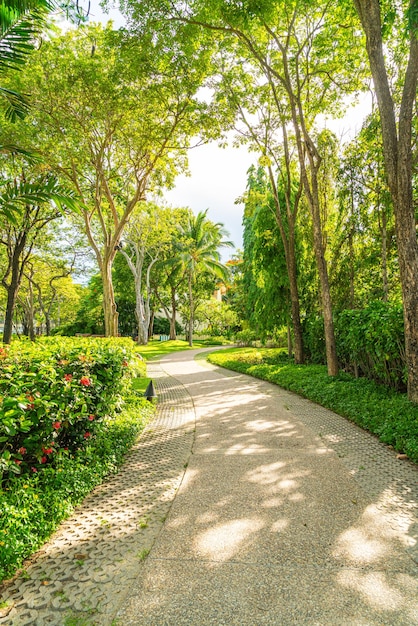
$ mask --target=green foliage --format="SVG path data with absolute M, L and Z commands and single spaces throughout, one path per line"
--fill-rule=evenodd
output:
M 406 368 L 404 346 L 404 327 L 402 306 L 378 301 L 370 303 L 366 308 L 362 309 L 343 310 L 335 315 L 335 328 L 338 358 L 341 366 L 345 371 L 354 372 L 375 381 L 401 390 L 405 389 L 407 375 Z M 325 345 L 322 316 L 310 315 L 304 321 L 304 339 L 308 358 L 311 363 L 325 364 Z
M 23 342 L 14 342 L 9 349 L 5 347 L 0 350 L 0 477 L 9 478 L 13 474 L 37 473 L 50 465 L 56 466 L 81 449 L 87 449 L 106 427 L 106 421 L 119 406 L 129 378 L 134 374 L 144 373 L 144 366 L 136 354 L 136 347 L 131 340 L 124 340 L 44 338 L 35 343 Z
M 404 354 L 404 327 L 402 307 L 382 302 L 376 300 L 363 310 L 345 310 L 338 315 L 336 323 L 337 347 L 339 359 L 345 368 L 352 368 L 355 363 L 365 377 L 378 381 L 396 388 L 405 388 L 407 375 Z
M 170 324 L 168 319 L 163 317 L 155 317 L 153 327 L 153 333 L 158 334 L 169 335 L 170 329 Z M 178 334 L 181 330 L 181 326 L 176 321 L 176 331 Z
M 247 190 L 244 197 L 245 206 L 244 215 L 244 238 L 243 286 L 246 294 L 245 313 L 246 319 L 259 336 L 269 334 L 276 328 L 282 325 L 288 314 L 288 278 L 286 269 L 283 245 L 277 223 L 274 214 L 275 210 L 273 196 L 265 174 L 262 168 L 251 167 L 248 173 Z
M 235 339 L 238 344 L 244 346 L 249 346 L 258 339 L 257 335 L 258 334 L 253 331 L 249 329 L 245 329 L 241 331 L 240 331 L 235 334 Z
M 37 550 L 57 527 L 62 520 L 67 517 L 86 495 L 109 474 L 115 472 L 129 449 L 154 412 L 154 406 L 136 394 L 130 393 L 125 399 L 120 412 L 111 420 L 107 420 L 89 445 L 79 450 L 70 456 L 63 456 L 55 466 L 49 465 L 40 473 L 11 477 L 6 488 L 0 494 L 0 580 L 10 577 L 22 564 L 23 560 Z
M 288 357 L 282 350 L 246 348 L 247 349 L 229 349 L 210 354 L 207 359 L 215 364 L 269 381 L 290 390 L 330 409 L 349 419 L 378 436 L 381 441 L 392 446 L 397 450 L 408 455 L 411 460 L 418 462 L 418 406 L 409 402 L 406 395 L 364 378 L 357 379 L 347 373 L 342 373 L 336 377 L 328 376 L 325 365 L 300 366 L 292 364 Z

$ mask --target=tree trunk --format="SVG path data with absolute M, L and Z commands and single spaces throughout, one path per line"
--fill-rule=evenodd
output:
M 291 327 L 289 323 L 287 325 L 287 349 L 289 357 L 291 356 L 293 348 L 292 343 Z
M 288 184 L 285 190 L 286 197 L 287 227 L 285 227 L 281 213 L 280 201 L 276 184 L 271 167 L 269 167 L 269 175 L 276 211 L 275 216 L 284 248 L 285 256 L 285 260 L 289 283 L 291 302 L 291 315 L 294 337 L 294 359 L 296 364 L 303 364 L 305 360 L 304 352 L 302 326 L 300 316 L 300 303 L 297 279 L 296 247 L 295 242 L 295 221 L 300 195 L 299 193 L 295 201 L 294 212 L 291 211 L 291 189 L 290 168 L 288 163 L 286 163 Z M 286 159 L 290 161 L 290 158 L 287 147 L 287 134 L 285 126 L 283 126 L 283 133 Z
M 320 283 L 321 299 L 326 349 L 326 358 L 328 375 L 333 376 L 337 375 L 339 370 L 336 348 L 334 327 L 327 265 L 325 257 L 324 243 L 321 220 L 318 181 L 317 177 L 321 161 L 318 151 L 307 130 L 304 115 L 303 104 L 293 91 L 292 82 L 289 66 L 289 60 L 283 48 L 282 58 L 285 77 L 285 86 L 288 93 L 293 125 L 296 141 L 302 181 L 305 194 L 311 214 L 313 226 L 315 257 Z
M 11 276 L 9 286 L 3 282 L 3 286 L 7 289 L 7 300 L 4 324 L 3 337 L 3 343 L 10 344 L 11 342 L 13 330 L 13 317 L 22 277 L 22 273 L 19 260 L 21 252 L 24 248 L 24 241 L 21 241 L 14 251 L 11 266 Z
M 319 205 L 314 201 L 312 208 L 312 213 L 314 236 L 314 243 L 316 262 L 320 281 L 321 291 L 321 301 L 324 324 L 326 351 L 327 370 L 330 376 L 337 376 L 339 369 L 336 348 L 331 299 L 330 293 L 328 272 L 323 244 L 322 229 L 321 227 Z
M 7 300 L 5 316 L 4 324 L 3 337 L 3 343 L 7 344 L 11 343 L 13 328 L 13 318 L 19 286 L 19 284 L 16 280 L 16 278 L 12 273 L 12 279 L 10 284 L 7 290 Z
M 147 307 L 142 294 L 137 292 L 136 294 L 136 298 L 135 315 L 137 323 L 138 333 L 138 343 L 141 345 L 146 345 L 148 342 L 148 336 L 150 315 L 149 312 L 149 305 L 147 312 Z
M 101 273 L 103 284 L 103 306 L 104 312 L 105 334 L 106 337 L 114 337 L 118 336 L 118 314 L 114 294 L 112 275 L 112 262 L 108 260 L 103 263 L 103 267 L 101 269 Z
M 151 340 L 153 336 L 153 329 L 154 325 L 155 313 L 154 311 L 151 312 L 148 330 L 148 340 Z
M 28 331 L 28 335 L 31 341 L 35 341 L 34 315 L 34 306 L 33 287 L 31 282 L 29 279 L 29 293 L 28 302 L 25 313 L 26 313 L 27 325 Z
M 170 340 L 175 340 L 177 339 L 176 330 L 176 315 L 177 311 L 176 294 L 176 290 L 173 288 L 171 288 L 171 315 L 169 320 L 170 324 Z
M 382 239 L 381 255 L 382 269 L 382 279 L 383 301 L 388 302 L 389 289 L 388 282 L 387 259 L 387 219 L 386 210 L 383 206 L 382 213 L 381 235 Z
M 294 359 L 296 364 L 302 364 L 305 362 L 302 326 L 300 316 L 300 308 L 299 295 L 297 281 L 296 254 L 294 237 L 292 235 L 295 233 L 289 233 L 289 253 L 286 262 L 289 280 L 290 295 L 291 301 L 291 315 L 294 338 Z
M 359 15 L 366 37 L 367 52 L 376 92 L 381 121 L 385 167 L 394 208 L 396 233 L 403 301 L 405 333 L 405 350 L 408 373 L 408 398 L 418 404 L 418 247 L 412 189 L 412 121 L 418 81 L 418 57 L 417 16 L 411 12 L 409 55 L 407 67 L 402 81 L 403 89 L 397 126 L 395 102 L 392 95 L 383 52 L 381 9 L 379 0 L 354 0 L 354 4 Z M 414 2 L 409 7 L 414 8 Z
M 188 339 L 188 343 L 191 348 L 193 345 L 193 332 L 194 318 L 193 311 L 194 303 L 193 299 L 192 280 L 192 276 L 190 273 L 188 282 L 189 294 L 189 303 L 190 309 L 189 322 Z

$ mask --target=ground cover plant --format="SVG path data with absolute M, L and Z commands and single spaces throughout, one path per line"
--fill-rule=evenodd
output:
M 133 388 L 132 382 L 145 372 L 145 364 L 138 354 L 137 346 L 131 340 L 111 339 L 82 339 L 55 338 L 40 341 L 35 344 L 16 342 L 9 349 L 1 348 L 0 379 L 0 443 L 2 470 L 2 481 L 0 491 L 0 580 L 10 577 L 29 555 L 39 548 L 62 521 L 95 485 L 99 484 L 108 474 L 115 471 L 154 411 L 154 406 L 143 398 L 141 393 Z
M 343 372 L 334 377 L 328 376 L 326 366 L 320 365 L 295 365 L 283 349 L 243 348 L 232 348 L 209 354 L 207 359 L 212 363 L 271 382 L 305 397 L 349 419 L 365 429 L 378 436 L 381 441 L 392 446 L 401 453 L 407 454 L 410 459 L 418 464 L 418 406 L 410 402 L 404 394 L 364 378 L 358 378 Z

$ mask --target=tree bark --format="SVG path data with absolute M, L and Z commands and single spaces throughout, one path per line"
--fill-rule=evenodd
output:
M 103 305 L 104 313 L 105 335 L 107 337 L 114 337 L 118 336 L 118 314 L 115 300 L 112 277 L 112 260 L 105 260 L 101 268 L 101 273 L 103 284 Z
M 391 91 L 383 50 L 381 13 L 379 0 L 353 0 L 365 33 L 367 52 L 376 93 L 381 120 L 385 168 L 394 208 L 396 233 L 403 301 L 405 333 L 405 350 L 408 373 L 408 396 L 411 401 L 418 403 L 418 247 L 412 189 L 412 120 L 418 80 L 418 56 L 417 17 L 411 26 L 408 63 L 402 83 L 403 89 L 398 120 L 396 120 L 396 107 Z M 410 2 L 411 8 L 415 2 Z
M 20 258 L 25 248 L 27 238 L 24 232 L 18 239 L 14 247 L 12 255 L 9 260 L 10 264 L 10 281 L 8 285 L 4 278 L 2 283 L 7 292 L 7 300 L 4 325 L 3 334 L 3 343 L 10 344 L 11 342 L 13 330 L 13 317 L 19 290 L 23 274 L 23 269 Z
M 314 241 L 314 250 L 320 285 L 320 290 L 326 349 L 327 372 L 331 376 L 337 375 L 339 370 L 336 346 L 327 264 L 325 257 L 324 242 L 322 230 L 318 182 L 318 175 L 321 159 L 317 149 L 306 127 L 303 106 L 300 96 L 295 92 L 292 81 L 287 50 L 281 47 L 284 76 L 283 81 L 288 97 L 293 127 L 294 128 L 301 174 L 301 178 L 306 198 L 312 217 Z
M 171 288 L 171 315 L 169 319 L 170 325 L 170 340 L 177 340 L 176 329 L 176 317 L 177 311 L 176 292 L 176 288 Z
M 194 314 L 193 310 L 194 304 L 193 297 L 192 280 L 192 276 L 190 272 L 188 283 L 190 312 L 189 319 L 188 344 L 191 348 L 193 345 L 193 336 Z

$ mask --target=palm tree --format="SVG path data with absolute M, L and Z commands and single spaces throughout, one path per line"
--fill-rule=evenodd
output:
M 36 38 L 45 26 L 46 17 L 52 7 L 47 0 L 1 0 L 0 5 L 0 75 L 10 70 L 19 71 L 25 63 L 29 54 L 34 49 Z M 0 94 L 6 101 L 5 117 L 11 121 L 24 117 L 28 111 L 29 105 L 26 97 L 15 91 L 0 86 Z M 13 146 L 2 146 L 3 151 L 6 147 L 13 148 Z
M 176 261 L 181 265 L 187 278 L 188 286 L 188 294 L 190 310 L 188 339 L 189 345 L 193 346 L 194 305 L 194 287 L 198 276 L 204 272 L 225 281 L 228 276 L 228 268 L 220 262 L 219 247 L 233 247 L 233 243 L 224 239 L 228 234 L 222 224 L 210 222 L 207 218 L 207 210 L 195 215 L 191 213 L 185 227 L 179 226 L 182 238 L 179 244 L 179 250 Z

